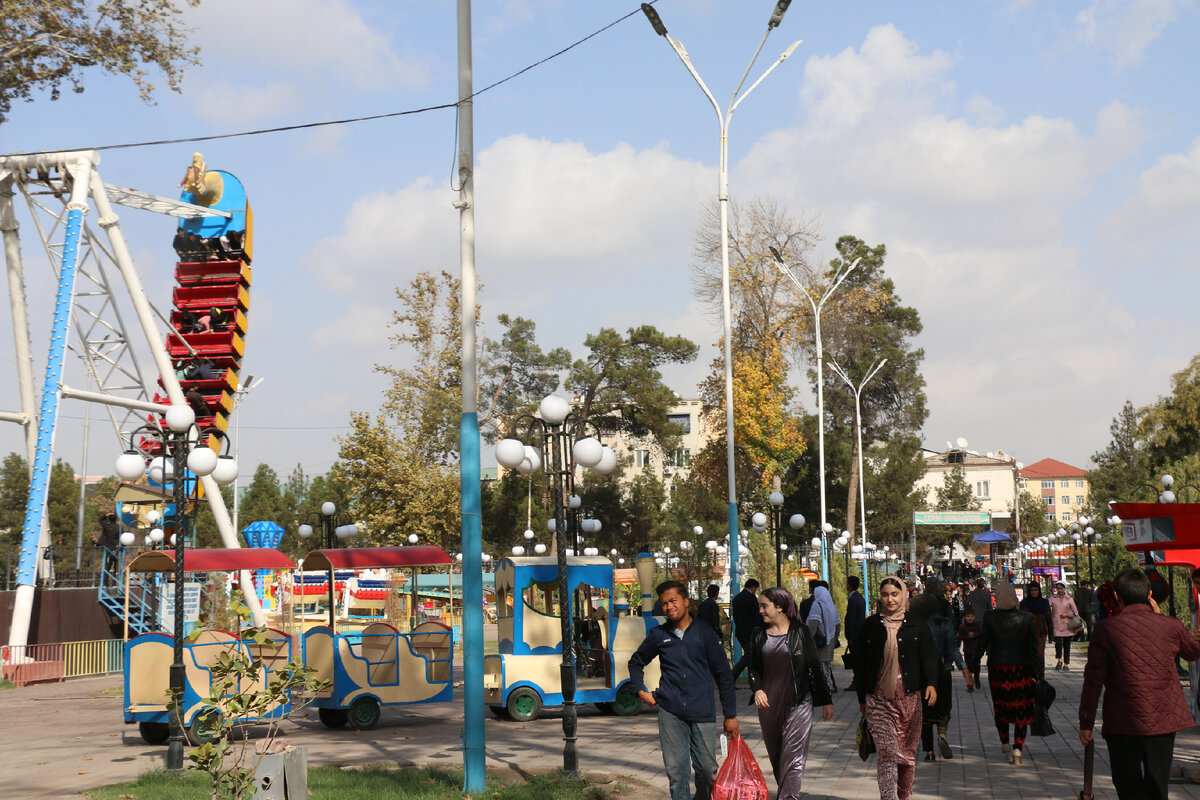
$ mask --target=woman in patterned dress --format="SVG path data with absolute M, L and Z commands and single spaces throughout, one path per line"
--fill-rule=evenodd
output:
M 994 718 L 1003 750 L 1011 764 L 1021 765 L 1028 726 L 1032 723 L 1034 712 L 1034 691 L 1036 680 L 1044 671 L 1042 655 L 1038 648 L 1033 615 L 1018 609 L 1015 589 L 1011 584 L 1003 583 L 996 588 L 996 608 L 985 617 L 977 648 L 988 655 L 988 683 L 992 696 Z M 1009 742 L 1009 725 L 1013 728 L 1013 741 Z
M 764 741 L 777 785 L 779 800 L 799 800 L 806 761 L 815 705 L 823 706 L 823 719 L 827 721 L 833 717 L 834 708 L 812 633 L 801 619 L 794 598 L 786 589 L 776 587 L 765 590 L 759 599 L 760 613 L 766 627 L 755 629 L 748 651 L 748 674 L 754 702 L 757 708 Z
M 921 700 L 933 706 L 937 700 L 936 684 L 939 667 L 935 647 L 927 625 L 908 616 L 908 600 L 904 585 L 896 578 L 889 576 L 882 580 L 879 588 L 880 610 L 864 622 L 855 650 L 861 654 L 855 677 L 860 709 L 865 714 L 877 751 L 878 773 L 877 778 L 881 800 L 907 800 L 911 797 L 922 721 Z

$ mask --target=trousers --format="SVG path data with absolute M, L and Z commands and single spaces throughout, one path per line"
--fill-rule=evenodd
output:
M 658 720 L 661 750 L 669 784 L 671 800 L 709 800 L 718 768 L 715 755 L 716 735 L 716 722 L 688 722 L 660 707 L 658 709 Z M 694 796 L 689 790 L 689 763 L 694 774 L 696 790 Z
M 1104 737 L 1109 749 L 1113 784 L 1119 800 L 1167 800 L 1169 772 L 1172 761 L 1175 733 L 1151 736 L 1109 735 Z

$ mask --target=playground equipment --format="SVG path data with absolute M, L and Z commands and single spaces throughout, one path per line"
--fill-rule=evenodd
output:
M 169 405 L 187 404 L 187 397 L 171 358 L 203 356 L 218 370 L 186 387 L 197 391 L 208 414 L 199 414 L 200 420 L 223 430 L 242 355 L 248 297 L 251 213 L 242 187 L 230 173 L 207 171 L 198 153 L 188 170 L 181 201 L 104 183 L 98 169 L 100 158 L 94 150 L 0 157 L 0 230 L 3 234 L 21 410 L 0 412 L 0 419 L 24 426 L 31 481 L 23 528 L 9 645 L 26 645 L 37 577 L 50 578 L 45 551 L 50 543 L 44 520 L 60 399 L 66 396 L 103 404 L 119 440 L 145 422 L 138 416 L 150 411 L 153 426 Z M 176 241 L 185 233 L 195 235 L 208 249 L 214 240 L 234 246 L 214 248 L 200 261 L 190 249 L 177 266 L 174 308 L 169 316 L 158 312 L 147 297 L 112 204 L 182 218 Z M 55 275 L 56 295 L 40 401 L 35 403 L 32 347 L 16 203 L 19 194 L 25 201 L 33 226 Z M 111 272 L 118 272 L 163 390 L 153 391 L 152 371 L 143 367 L 126 326 Z M 225 546 L 240 546 L 215 483 L 207 477 L 199 479 Z M 65 355 L 73 332 L 75 348 L 85 363 L 88 386 L 99 391 L 73 389 L 63 384 Z M 202 307 L 226 319 L 224 331 L 184 332 L 185 315 Z M 256 626 L 265 621 L 252 589 L 245 596 Z M 86 212 L 92 209 L 103 236 L 87 224 Z M 173 330 L 165 337 L 159 326 L 160 319 Z
M 302 653 L 305 666 L 315 669 L 314 678 L 331 681 L 331 688 L 311 698 L 323 724 L 331 728 L 370 729 L 378 723 L 383 706 L 448 701 L 453 697 L 453 630 L 440 622 L 430 621 L 416 625 L 412 631 L 404 634 L 386 622 L 373 622 L 360 631 L 338 633 L 333 626 L 316 626 L 304 633 Z M 453 560 L 441 547 L 421 545 L 400 547 L 328 549 L 310 552 L 304 559 L 304 567 L 333 573 L 340 569 L 412 568 L 453 565 Z
M 577 684 L 577 702 L 595 704 L 602 712 L 628 716 L 638 713 L 642 704 L 628 678 L 628 661 L 647 634 L 661 619 L 650 616 L 651 602 L 647 589 L 654 581 L 654 558 L 644 553 L 637 560 L 639 581 L 643 589 L 642 614 L 626 617 L 627 606 L 613 602 L 614 574 L 612 561 L 596 556 L 567 557 L 568 603 L 559 602 L 557 559 L 550 557 L 517 557 L 500 560 L 495 575 L 499 654 L 484 657 L 485 701 L 495 716 L 524 721 L 536 719 L 544 707 L 562 705 L 560 613 L 572 613 Z M 647 688 L 656 688 L 659 678 L 659 664 L 655 660 L 644 671 Z
M 241 652 L 263 662 L 262 683 L 268 686 L 276 671 L 292 660 L 292 638 L 282 631 L 271 630 L 267 643 L 244 640 L 237 633 L 221 630 L 201 630 L 182 643 L 186 678 L 180 706 L 182 725 L 195 745 L 212 737 L 213 731 L 210 716 L 199 714 L 207 707 L 212 685 L 211 668 L 224 653 Z M 149 744 L 165 744 L 169 734 L 168 692 L 170 666 L 174 659 L 173 637 L 171 633 L 154 632 L 136 636 L 125 643 L 124 716 L 126 724 L 138 724 L 142 739 Z M 183 568 L 190 573 L 243 571 L 263 569 L 291 569 L 296 566 L 284 553 L 268 548 L 188 550 Z M 166 550 L 149 550 L 131 559 L 126 568 L 131 573 L 175 573 L 174 553 Z M 290 704 L 273 708 L 266 716 L 277 717 L 290 712 Z M 238 690 L 252 690 L 256 687 L 237 686 Z

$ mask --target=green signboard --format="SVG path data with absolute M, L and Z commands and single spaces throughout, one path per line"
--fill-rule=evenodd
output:
M 991 515 L 987 512 L 961 511 L 951 511 L 947 512 L 914 512 L 913 517 L 914 525 L 991 525 Z

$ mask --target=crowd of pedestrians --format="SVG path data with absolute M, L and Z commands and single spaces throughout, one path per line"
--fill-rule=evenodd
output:
M 1101 694 L 1105 711 L 1102 732 L 1109 750 L 1113 784 L 1120 800 L 1165 800 L 1175 733 L 1200 721 L 1200 705 L 1183 695 L 1175 659 L 1197 663 L 1200 653 L 1197 635 L 1172 618 L 1159 614 L 1146 571 L 1131 568 L 1100 588 L 1081 583 L 1072 598 L 1060 580 L 1047 600 L 1036 582 L 1026 585 L 1020 603 L 1015 585 L 1003 579 L 991 590 L 983 579 L 965 588 L 928 577 L 920 588 L 889 575 L 880 581 L 870 616 L 856 576 L 847 579 L 844 627 L 827 583 L 813 580 L 803 603 L 781 586 L 761 591 L 758 581 L 748 580 L 731 602 L 733 634 L 744 654 L 731 670 L 720 634 L 714 585 L 693 617 L 685 583 L 667 580 L 656 588 L 665 622 L 652 629 L 629 663 L 630 678 L 646 705 L 657 706 L 660 742 L 672 800 L 709 800 L 716 775 L 716 685 L 726 735 L 740 735 L 734 692 L 735 678 L 745 671 L 780 800 L 800 798 L 813 722 L 834 717 L 833 693 L 837 691 L 832 663 L 843 629 L 848 640 L 843 661 L 854 677 L 845 691 L 854 691 L 874 745 L 880 800 L 906 800 L 911 797 L 920 746 L 928 763 L 954 757 L 947 735 L 951 721 L 954 672 L 959 671 L 969 693 L 979 685 L 983 662 L 1001 752 L 1015 768 L 1022 765 L 1046 670 L 1046 639 L 1054 638 L 1057 670 L 1070 670 L 1072 640 L 1089 642 L 1079 717 L 1079 741 L 1090 744 Z M 652 693 L 643 685 L 644 668 L 657 657 L 662 678 Z M 1200 615 L 1193 603 L 1193 631 Z M 1200 586 L 1200 569 L 1191 578 Z

